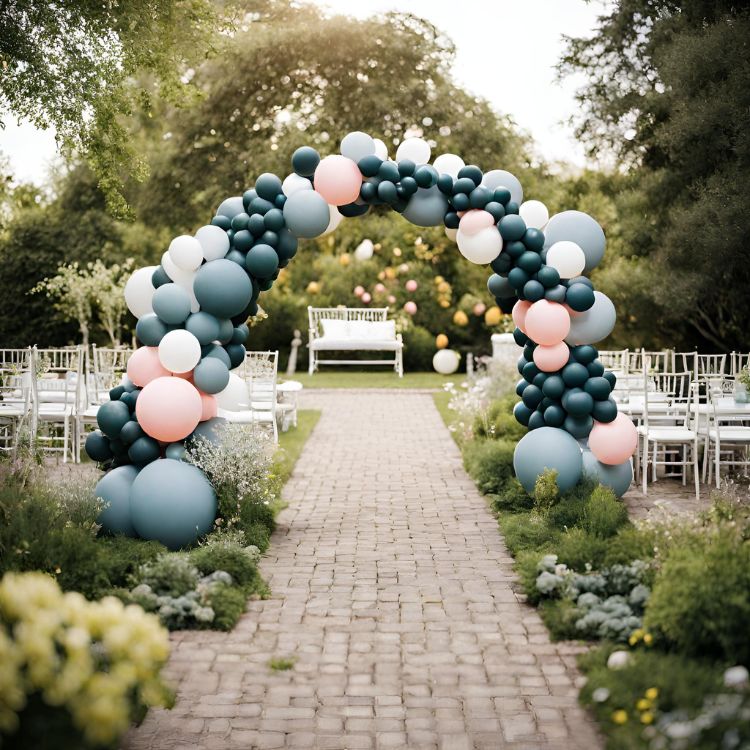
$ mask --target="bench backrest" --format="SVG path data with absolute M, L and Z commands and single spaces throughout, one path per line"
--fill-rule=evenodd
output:
M 349 308 L 345 307 L 325 308 L 317 308 L 308 306 L 309 324 L 310 330 L 315 332 L 316 336 L 320 334 L 320 319 L 330 319 L 348 321 L 386 321 L 388 318 L 389 308 Z

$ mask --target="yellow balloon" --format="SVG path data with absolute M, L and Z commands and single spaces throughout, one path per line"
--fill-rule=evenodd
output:
M 450 284 L 448 282 L 442 281 L 438 284 L 438 292 L 445 293 L 450 292 L 451 288 Z
M 469 319 L 465 312 L 461 310 L 457 310 L 453 317 L 453 322 L 457 325 L 462 327 L 468 325 Z
M 344 253 L 339 257 L 339 261 L 341 265 L 345 267 L 349 265 L 351 260 L 351 258 L 349 254 L 348 253 Z
M 311 281 L 307 286 L 306 291 L 310 294 L 315 294 L 319 293 L 320 289 L 320 284 L 316 281 Z
M 446 299 L 443 299 L 439 300 L 439 306 L 442 308 L 446 308 L 450 307 L 450 301 Z
M 436 345 L 437 349 L 443 349 L 447 348 L 449 341 L 448 337 L 444 334 L 440 333 L 436 338 Z
M 501 321 L 502 317 L 502 312 L 498 306 L 492 306 L 486 310 L 484 317 L 485 324 L 489 326 L 494 326 L 498 325 Z

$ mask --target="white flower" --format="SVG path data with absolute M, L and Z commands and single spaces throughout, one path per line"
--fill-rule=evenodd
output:
M 731 688 L 739 688 L 747 685 L 750 679 L 750 675 L 747 668 L 741 665 L 738 665 L 727 669 L 724 673 L 723 680 L 725 686 Z
M 607 661 L 607 666 L 609 669 L 616 670 L 625 668 L 630 663 L 630 653 L 623 650 L 618 650 L 611 653 Z
M 607 701 L 610 696 L 610 691 L 605 687 L 601 687 L 595 689 L 592 693 L 592 698 L 594 702 L 598 703 L 602 703 Z

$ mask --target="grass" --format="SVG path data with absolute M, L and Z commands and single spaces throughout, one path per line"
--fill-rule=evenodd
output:
M 274 671 L 287 671 L 293 669 L 297 660 L 293 658 L 273 657 L 275 658 L 270 659 L 268 663 L 269 668 Z
M 323 369 L 311 376 L 306 373 L 297 373 L 291 378 L 302 383 L 305 388 L 314 389 L 320 388 L 395 389 L 442 389 L 445 383 L 464 379 L 466 375 L 459 373 L 449 376 L 445 376 L 435 372 L 407 372 L 401 379 L 391 369 L 368 369 L 366 372 L 353 367 L 345 369 Z
M 449 403 L 452 396 L 447 392 L 443 390 L 435 393 L 432 396 L 435 406 L 444 422 L 447 427 L 450 427 L 455 418 L 455 414 L 449 408 Z
M 286 432 L 279 432 L 279 450 L 274 459 L 274 471 L 282 485 L 288 480 L 307 440 L 311 434 L 320 417 L 320 410 L 299 410 L 297 426 L 292 428 Z

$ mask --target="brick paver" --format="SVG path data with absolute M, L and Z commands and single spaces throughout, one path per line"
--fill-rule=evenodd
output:
M 510 557 L 485 502 L 463 469 L 459 453 L 427 393 L 342 391 L 305 394 L 304 405 L 322 409 L 322 416 L 284 491 L 290 507 L 284 511 L 261 568 L 273 591 L 270 600 L 250 602 L 247 613 L 230 634 L 189 631 L 174 634 L 169 674 L 178 684 L 178 699 L 172 711 L 152 711 L 142 726 L 129 734 L 124 747 L 164 749 L 286 748 L 483 750 L 551 748 L 585 750 L 602 747 L 591 720 L 577 703 L 576 645 L 552 643 L 537 613 L 522 602 Z M 293 670 L 273 672 L 267 664 L 273 656 L 295 659 Z

